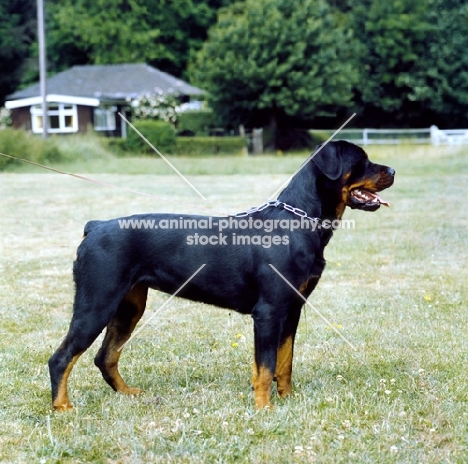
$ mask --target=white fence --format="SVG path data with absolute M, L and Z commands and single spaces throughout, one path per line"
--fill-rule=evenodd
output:
M 468 144 L 468 129 L 461 129 L 441 130 L 436 127 L 438 126 L 431 126 L 430 131 L 432 145 L 448 144 L 446 145 L 459 145 Z
M 458 129 L 442 130 L 435 126 L 429 128 L 415 129 L 373 129 L 369 128 L 363 129 L 342 129 L 335 137 L 335 139 L 347 140 L 360 145 L 381 144 L 421 144 L 444 145 L 459 145 L 468 144 L 468 129 Z M 320 136 L 331 136 L 334 130 L 311 130 L 310 133 Z

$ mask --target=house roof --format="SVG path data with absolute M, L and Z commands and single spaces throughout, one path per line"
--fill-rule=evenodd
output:
M 117 64 L 113 65 L 96 65 L 76 66 L 55 75 L 47 79 L 47 93 L 51 94 L 90 98 L 97 98 L 101 100 L 127 100 L 135 98 L 144 93 L 152 93 L 159 90 L 164 94 L 174 94 L 195 96 L 204 94 L 204 91 L 170 75 L 146 64 Z M 6 98 L 9 100 L 25 99 L 40 96 L 40 85 L 38 83 L 13 93 Z

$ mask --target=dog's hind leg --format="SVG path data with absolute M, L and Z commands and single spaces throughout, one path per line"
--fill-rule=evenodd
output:
M 65 410 L 72 409 L 67 390 L 67 381 L 73 367 L 80 355 L 85 352 L 107 325 L 114 315 L 121 300 L 128 290 L 120 285 L 117 280 L 105 279 L 97 279 L 95 274 L 76 272 L 75 276 L 76 288 L 73 315 L 67 335 L 59 347 L 49 360 L 49 368 L 52 391 L 52 405 L 55 410 Z
M 106 323 L 101 321 L 98 317 L 93 318 L 87 315 L 84 318 L 81 310 L 75 310 L 68 333 L 59 347 L 49 360 L 49 369 L 51 381 L 52 393 L 52 405 L 55 410 L 62 411 L 68 410 L 73 408 L 68 396 L 67 385 L 68 378 L 73 367 L 77 360 L 94 341 L 104 328 Z
M 143 391 L 137 388 L 131 388 L 125 383 L 118 370 L 118 363 L 120 356 L 122 347 L 130 337 L 136 325 L 145 311 L 148 289 L 147 285 L 137 283 L 123 299 L 120 304 L 117 311 L 107 326 L 106 334 L 101 347 L 95 358 L 95 364 L 100 370 L 105 380 L 114 390 L 125 394 L 134 395 L 141 393 Z
M 52 391 L 52 405 L 55 410 L 60 411 L 64 411 L 74 409 L 68 397 L 67 384 L 68 378 L 73 367 L 77 360 L 86 349 L 86 348 L 77 351 L 70 346 L 70 342 L 66 339 L 60 346 L 49 361 L 49 370 L 51 379 Z

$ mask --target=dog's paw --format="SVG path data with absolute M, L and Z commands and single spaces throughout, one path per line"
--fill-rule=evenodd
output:
M 139 388 L 133 388 L 127 387 L 123 389 L 120 389 L 119 392 L 120 393 L 131 396 L 136 396 L 141 394 L 145 391 Z
M 73 405 L 69 402 L 65 402 L 67 403 L 58 404 L 54 404 L 53 407 L 54 411 L 59 412 L 63 412 L 70 411 L 74 409 Z

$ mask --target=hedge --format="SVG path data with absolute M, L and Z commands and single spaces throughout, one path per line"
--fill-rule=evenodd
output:
M 178 155 L 197 156 L 222 155 L 244 155 L 247 151 L 247 141 L 245 138 L 237 136 L 228 136 L 226 137 L 177 137 L 174 153 Z
M 188 111 L 180 114 L 178 118 L 177 128 L 179 132 L 190 132 L 196 135 L 206 135 L 211 127 L 215 127 L 215 120 L 213 112 L 210 110 L 201 110 L 197 111 Z
M 176 140 L 176 135 L 175 130 L 171 124 L 163 121 L 147 120 L 141 120 L 133 123 L 134 127 L 156 148 L 163 153 L 172 153 L 174 149 Z M 137 154 L 145 153 L 148 154 L 156 154 L 152 148 L 147 143 L 135 130 L 129 129 L 127 138 L 125 144 L 125 150 Z

